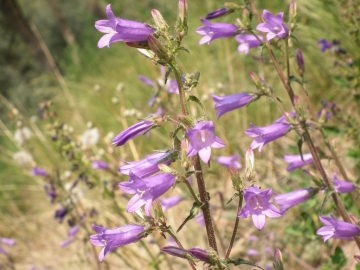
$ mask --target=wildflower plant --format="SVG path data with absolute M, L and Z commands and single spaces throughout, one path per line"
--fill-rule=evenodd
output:
M 149 12 L 154 22 L 150 24 L 118 18 L 109 3 L 106 7 L 106 18 L 96 21 L 95 28 L 102 34 L 97 45 L 102 50 L 134 50 L 145 61 L 160 66 L 161 79 L 154 81 L 140 74 L 139 80 L 153 89 L 153 95 L 143 111 L 157 109 L 145 117 L 142 113 L 131 126 L 122 116 L 118 118 L 122 125 L 114 127 L 116 134 L 106 137 L 105 147 L 101 128 L 90 123 L 76 136 L 73 129 L 59 119 L 50 102 L 44 102 L 38 109 L 39 118 L 49 121 L 50 139 L 70 170 L 61 169 L 57 163 L 52 168 L 37 164 L 26 145 L 34 138 L 28 127 L 17 126 L 13 137 L 21 151 L 14 154 L 14 161 L 28 169 L 29 173 L 44 183 L 44 194 L 53 206 L 54 218 L 60 225 L 67 224 L 67 238 L 59 245 L 65 249 L 82 237 L 91 246 L 92 258 L 96 258 L 97 268 L 101 269 L 103 263 L 112 260 L 111 253 L 117 254 L 128 267 L 133 266 L 118 249 L 127 250 L 131 244 L 142 246 L 139 257 L 145 252 L 152 261 L 147 263 L 155 269 L 164 269 L 163 255 L 175 257 L 190 269 L 195 269 L 201 264 L 207 269 L 229 269 L 233 266 L 246 265 L 259 269 L 268 269 L 268 259 L 258 262 L 253 258 L 271 256 L 274 269 L 285 269 L 283 257 L 278 247 L 287 248 L 286 241 L 276 241 L 269 229 L 282 225 L 294 206 L 309 204 L 314 200 L 323 201 L 315 206 L 319 219 L 312 217 L 307 233 L 322 236 L 324 243 L 332 238 L 354 241 L 360 251 L 360 230 L 357 217 L 350 213 L 360 209 L 357 186 L 348 175 L 344 163 L 327 134 L 328 120 L 338 117 L 340 109 L 329 101 L 318 115 L 310 102 L 307 84 L 304 53 L 293 45 L 301 45 L 301 35 L 297 36 L 297 4 L 292 1 L 288 12 L 280 11 L 276 15 L 265 9 L 260 11 L 252 0 L 245 1 L 244 5 L 229 3 L 199 19 L 202 25 L 195 30 L 188 25 L 191 7 L 187 0 L 178 0 L 176 23 L 171 27 L 159 11 L 155 9 Z M 259 53 L 258 64 L 272 67 L 284 91 L 272 86 L 266 72 L 260 77 L 253 71 L 248 72 L 254 88 L 221 95 L 212 93 L 211 99 L 203 100 L 197 92 L 202 83 L 200 72 L 195 70 L 185 73 L 180 60 L 192 51 L 184 45 L 190 30 L 198 35 L 199 43 L 211 46 L 221 38 L 239 43 L 238 52 L 245 58 L 251 53 Z M 246 107 L 260 101 L 277 107 L 278 120 L 263 119 L 267 124 L 247 122 L 248 129 L 242 131 L 234 116 L 229 127 L 223 118 L 243 114 Z M 272 156 L 268 163 L 277 165 L 287 162 L 288 166 L 282 173 L 292 186 L 281 191 L 283 179 L 277 179 L 271 174 L 263 174 L 262 158 L 270 150 Z M 235 252 L 235 242 L 245 237 L 245 229 L 250 242 L 262 239 L 260 246 Z M 104 204 L 107 211 L 98 210 L 84 197 L 88 194 L 100 193 L 103 199 L 94 205 Z M 192 223 L 201 228 L 196 234 L 201 234 L 206 241 L 199 239 L 186 240 Z M 320 39 L 321 53 L 340 44 Z M 347 116 L 346 131 L 358 142 L 356 130 L 348 128 L 355 122 Z M 234 143 L 227 137 L 229 128 L 244 137 Z M 291 142 L 291 149 L 272 150 L 286 139 Z M 213 22 L 236 14 L 240 15 L 234 23 Z M 294 183 L 304 165 L 308 170 L 300 183 Z M 231 222 L 231 229 L 219 230 L 220 225 Z M 210 187 L 223 185 L 225 189 L 214 192 Z M 245 148 L 245 162 L 239 161 L 241 151 Z M 108 212 L 113 212 L 121 218 L 109 218 Z M 215 166 L 221 173 L 214 171 L 212 160 L 222 166 Z M 157 244 L 150 248 L 147 242 L 150 238 Z M 12 239 L 2 238 L 2 243 L 9 245 Z M 339 179 L 336 173 L 329 179 L 329 171 L 340 173 Z M 177 212 L 174 218 L 168 218 L 173 210 Z M 331 211 L 336 212 L 329 217 L 323 214 Z M 0 246 L 0 253 L 7 255 L 5 249 Z M 351 199 L 355 206 L 347 210 Z M 337 57 L 341 57 L 340 49 L 335 52 Z M 331 119 L 326 111 L 331 110 Z M 215 203 L 217 197 L 221 206 Z M 170 264 L 172 259 L 165 260 Z

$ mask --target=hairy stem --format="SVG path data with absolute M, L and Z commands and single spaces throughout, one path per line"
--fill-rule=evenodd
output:
M 229 257 L 232 249 L 236 234 L 237 234 L 237 230 L 239 222 L 239 218 L 237 216 L 235 222 L 233 231 L 228 248 L 225 255 L 225 259 Z M 243 193 L 241 190 L 239 193 L 239 199 L 237 213 L 239 213 L 242 208 L 243 198 Z

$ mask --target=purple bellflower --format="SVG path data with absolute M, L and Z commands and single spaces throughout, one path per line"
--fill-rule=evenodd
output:
M 277 38 L 282 39 L 287 37 L 289 32 L 289 31 L 283 20 L 283 17 L 284 13 L 282 12 L 277 14 L 276 17 L 270 12 L 266 10 L 263 10 L 262 18 L 264 19 L 265 23 L 263 23 L 259 24 L 256 28 L 258 31 L 267 33 L 267 40 L 269 41 L 274 38 Z
M 350 193 L 355 190 L 356 190 L 356 186 L 349 182 L 341 180 L 337 178 L 337 173 L 334 173 L 333 178 L 331 179 L 333 179 L 335 191 L 339 193 Z
M 212 23 L 202 18 L 199 20 L 205 25 L 198 28 L 197 27 L 196 33 L 205 36 L 200 40 L 199 44 L 201 45 L 205 43 L 210 44 L 210 42 L 216 39 L 222 38 L 226 38 L 235 36 L 237 34 L 238 28 L 234 24 L 218 23 Z
M 256 98 L 256 96 L 251 94 L 245 93 L 238 93 L 240 94 L 235 94 L 227 96 L 220 96 L 212 95 L 212 98 L 215 104 L 214 109 L 215 107 L 216 113 L 218 118 L 224 114 L 230 111 L 246 106 Z
M 222 17 L 234 11 L 232 10 L 224 7 L 219 9 L 218 9 L 206 15 L 205 19 L 207 20 L 211 20 Z
M 211 148 L 221 148 L 225 146 L 225 145 L 219 138 L 214 135 L 214 126 L 212 121 L 208 121 L 206 122 L 201 122 L 197 123 L 193 129 L 186 131 L 186 135 L 190 142 L 187 156 L 191 157 L 196 155 L 198 153 L 203 162 L 207 164 L 209 162 L 211 154 Z
M 175 246 L 166 246 L 161 248 L 161 252 L 168 254 L 172 256 L 178 257 L 180 258 L 184 258 L 189 254 L 188 251 L 182 248 Z
M 16 241 L 15 239 L 11 238 L 0 238 L 0 242 L 8 246 L 13 247 L 15 245 Z
M 183 199 L 181 196 L 170 196 L 172 197 L 164 198 L 159 200 L 163 210 L 164 213 L 166 211 L 170 208 L 175 206 L 180 203 Z
M 37 167 L 34 167 L 32 170 L 32 175 L 35 176 L 47 176 L 48 174 L 46 171 Z
M 130 127 L 123 131 L 115 137 L 112 143 L 116 147 L 124 145 L 127 141 L 145 133 L 151 129 L 154 125 L 154 122 L 150 121 L 142 121 Z
M 91 166 L 93 170 L 105 170 L 109 169 L 109 165 L 106 162 L 98 160 L 94 160 L 93 162 L 92 160 Z
M 67 246 L 73 242 L 74 240 L 75 235 L 77 234 L 79 230 L 79 226 L 75 226 L 71 227 L 71 228 L 68 233 L 68 239 L 64 241 L 59 245 L 63 248 Z
M 193 258 L 194 256 L 194 258 L 204 262 L 207 263 L 211 263 L 211 259 L 209 255 L 209 252 L 205 250 L 198 248 L 190 248 L 188 251 Z
M 162 164 L 169 165 L 172 161 L 170 157 L 170 152 L 165 152 L 167 153 L 155 153 L 147 156 L 143 159 L 139 161 L 133 162 L 128 162 L 127 161 L 125 165 L 119 167 L 119 172 L 126 175 L 130 175 L 130 171 L 131 171 L 136 175 L 141 178 L 147 177 L 156 173 L 160 171 L 158 164 Z
M 215 161 L 219 164 L 226 167 L 233 167 L 237 169 L 243 168 L 242 167 L 242 166 L 238 161 L 240 157 L 240 155 L 235 155 L 231 156 L 221 156 L 217 157 Z
M 250 148 L 254 150 L 254 149 L 259 148 L 258 151 L 261 152 L 263 146 L 282 137 L 283 136 L 289 131 L 291 127 L 288 123 L 282 122 L 276 122 L 271 125 L 263 127 L 257 127 L 252 124 L 250 129 L 245 130 L 245 134 L 253 138 L 255 138 L 253 142 L 251 143 Z
M 305 165 L 314 163 L 311 153 L 305 153 L 307 154 L 303 154 L 303 160 L 301 159 L 301 155 L 286 155 L 284 156 L 284 160 L 289 164 L 286 170 L 290 172 Z
M 263 229 L 265 222 L 265 216 L 272 218 L 277 218 L 282 216 L 279 210 L 272 204 L 268 201 L 271 199 L 272 189 L 261 190 L 256 187 L 250 187 L 244 191 L 244 199 L 246 203 L 245 205 L 238 214 L 238 218 L 248 218 L 251 214 L 255 227 L 259 230 Z
M 139 241 L 143 236 L 138 235 L 145 231 L 145 227 L 133 224 L 126 225 L 113 229 L 107 229 L 97 226 L 93 224 L 92 226 L 97 234 L 91 235 L 90 237 L 90 241 L 93 245 L 98 246 L 102 246 L 104 247 L 101 251 L 99 255 L 99 262 L 103 261 L 104 257 L 111 251 L 119 247 L 133 243 Z
M 320 51 L 323 52 L 332 47 L 332 43 L 331 43 L 324 39 L 320 39 L 318 42 L 318 44 L 322 45 L 321 46 Z
M 283 215 L 288 209 L 301 203 L 306 201 L 313 196 L 318 192 L 318 189 L 309 188 L 305 189 L 296 190 L 292 192 L 284 194 L 282 194 L 274 196 L 274 202 L 280 206 L 281 207 L 280 211 Z
M 133 212 L 137 210 L 142 206 L 145 205 L 145 213 L 150 217 L 150 209 L 153 201 L 162 195 L 167 191 L 174 185 L 175 181 L 175 177 L 170 174 L 159 174 L 149 177 L 143 179 L 136 175 L 130 171 L 130 178 L 128 182 L 123 182 L 119 184 L 120 189 L 124 192 L 130 194 L 135 194 L 128 203 L 127 208 L 127 212 Z
M 351 240 L 354 236 L 360 235 L 360 229 L 356 226 L 351 223 L 340 221 L 334 218 L 332 214 L 331 213 L 331 217 L 322 216 L 318 217 L 322 220 L 320 221 L 326 225 L 320 229 L 315 233 L 322 236 L 324 241 L 324 242 L 331 238 L 338 238 L 347 240 Z
M 142 23 L 126 20 L 120 19 L 115 17 L 111 9 L 111 3 L 106 8 L 106 13 L 109 20 L 98 20 L 95 24 L 95 28 L 99 31 L 106 34 L 98 41 L 98 47 L 102 48 L 106 46 L 110 48 L 110 44 L 116 42 L 137 42 L 146 41 L 148 36 L 156 32 L 151 27 Z
M 240 44 L 238 47 L 238 52 L 246 55 L 249 53 L 249 49 L 258 47 L 262 44 L 261 43 L 255 36 L 246 34 L 240 34 L 242 35 L 237 35 L 235 39 Z M 263 39 L 260 35 L 259 38 L 262 42 L 263 40 Z
M 55 213 L 54 218 L 59 220 L 59 223 L 63 223 L 62 222 L 64 218 L 68 212 L 67 208 L 61 208 L 55 211 Z

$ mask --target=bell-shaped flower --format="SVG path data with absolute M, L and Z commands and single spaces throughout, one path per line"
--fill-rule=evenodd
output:
M 214 135 L 214 126 L 212 121 L 208 121 L 206 122 L 201 122 L 197 123 L 193 129 L 186 131 L 186 135 L 190 142 L 187 156 L 191 157 L 196 155 L 198 153 L 203 162 L 208 163 L 210 159 L 211 153 L 211 148 L 221 148 L 225 146 L 225 145 L 218 137 Z
M 47 176 L 48 174 L 46 171 L 37 167 L 33 167 L 32 171 L 32 175 L 35 176 Z
M 319 229 L 316 233 L 317 234 L 322 236 L 324 241 L 324 242 L 331 238 L 338 238 L 347 240 L 351 240 L 354 236 L 360 235 L 360 229 L 356 226 L 351 223 L 340 221 L 334 218 L 332 214 L 331 213 L 331 217 L 321 216 L 319 217 L 321 221 L 325 226 Z
M 109 165 L 105 162 L 100 160 L 93 160 L 91 164 L 91 168 L 94 170 L 107 170 L 109 169 Z
M 175 206 L 180 203 L 183 199 L 183 197 L 179 196 L 170 196 L 172 197 L 164 198 L 159 200 L 162 207 L 163 211 L 164 212 L 170 208 Z
M 356 186 L 349 182 L 341 180 L 337 178 L 337 173 L 334 173 L 333 178 L 331 179 L 333 179 L 335 191 L 339 193 L 350 193 L 356 189 Z
M 231 156 L 220 156 L 215 159 L 216 162 L 221 165 L 227 167 L 233 167 L 237 169 L 240 169 L 242 166 L 239 161 L 240 155 L 235 155 Z
M 104 247 L 101 251 L 99 255 L 99 262 L 103 261 L 104 257 L 111 251 L 119 247 L 133 243 L 137 242 L 143 237 L 141 234 L 145 229 L 146 227 L 133 224 L 126 225 L 113 229 L 107 229 L 97 226 L 93 224 L 92 226 L 97 234 L 91 235 L 90 237 L 90 241 L 93 245 L 98 246 L 102 246 Z
M 282 216 L 279 210 L 272 204 L 269 201 L 272 195 L 272 189 L 261 190 L 256 187 L 250 187 L 244 191 L 244 195 L 245 205 L 238 214 L 238 218 L 248 218 L 251 214 L 254 225 L 259 231 L 264 227 L 265 223 L 265 216 L 272 218 L 277 218 Z
M 150 121 L 142 121 L 130 127 L 123 131 L 114 138 L 112 144 L 116 146 L 116 147 L 124 145 L 127 141 L 145 133 L 151 129 L 154 125 L 154 122 Z
M 282 39 L 287 37 L 289 32 L 288 28 L 287 27 L 284 22 L 283 17 L 284 13 L 282 12 L 277 14 L 275 18 L 271 12 L 264 10 L 263 11 L 262 17 L 265 22 L 260 24 L 256 27 L 256 30 L 267 33 L 267 40 L 269 41 L 274 38 L 277 38 Z
M 141 178 L 147 177 L 156 173 L 160 171 L 158 164 L 162 164 L 169 165 L 173 161 L 171 158 L 171 153 L 170 152 L 166 152 L 164 153 L 155 153 L 147 156 L 143 159 L 139 161 L 133 162 L 128 162 L 127 161 L 125 165 L 119 167 L 119 172 L 126 175 L 130 175 L 130 171 L 131 171 L 136 175 Z
M 237 93 L 239 94 L 235 94 L 227 96 L 220 96 L 212 95 L 212 98 L 215 104 L 214 109 L 215 107 L 216 113 L 218 118 L 224 114 L 230 111 L 246 106 L 256 98 L 256 95 L 245 93 Z
M 95 24 L 95 28 L 99 31 L 106 34 L 98 41 L 98 47 L 102 48 L 106 46 L 110 48 L 110 44 L 116 42 L 137 42 L 146 41 L 148 36 L 154 33 L 156 31 L 148 25 L 142 23 L 116 18 L 111 9 L 111 3 L 106 8 L 106 13 L 109 20 L 98 20 Z
M 170 174 L 159 174 L 149 177 L 145 178 L 141 178 L 130 171 L 130 178 L 128 182 L 123 182 L 118 185 L 123 192 L 134 195 L 130 200 L 126 208 L 127 212 L 133 212 L 137 210 L 145 204 L 145 213 L 150 217 L 150 209 L 153 201 L 162 195 L 170 189 L 174 185 L 175 181 L 175 177 Z
M 263 146 L 282 137 L 283 136 L 289 131 L 291 127 L 289 124 L 283 122 L 281 123 L 274 123 L 271 125 L 263 127 L 257 127 L 252 124 L 250 129 L 245 130 L 245 134 L 255 139 L 254 140 L 251 144 L 249 148 L 254 149 L 259 148 L 258 151 L 261 152 Z
M 233 24 L 221 23 L 212 23 L 202 18 L 199 20 L 205 25 L 198 28 L 197 27 L 196 33 L 205 36 L 200 40 L 199 44 L 201 45 L 205 43 L 210 44 L 210 42 L 216 39 L 232 37 L 236 35 L 238 30 L 237 26 Z
M 242 35 L 237 35 L 235 38 L 238 43 L 240 43 L 240 45 L 238 47 L 238 52 L 246 55 L 249 53 L 249 49 L 258 47 L 262 44 L 261 43 L 255 36 L 246 34 L 240 34 Z M 260 36 L 259 35 L 259 39 L 263 42 L 263 38 Z
M 303 159 L 302 160 L 301 155 L 286 155 L 284 156 L 284 160 L 290 164 L 288 166 L 286 170 L 290 172 L 305 165 L 314 163 L 311 153 L 307 153 L 302 155 Z
M 306 201 L 313 196 L 318 192 L 318 189 L 308 188 L 307 189 L 303 189 L 297 190 L 284 194 L 282 194 L 274 196 L 274 202 L 280 206 L 281 207 L 280 212 L 283 214 L 290 208 L 299 204 Z

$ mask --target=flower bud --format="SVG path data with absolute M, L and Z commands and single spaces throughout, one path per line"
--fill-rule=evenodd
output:
M 278 249 L 276 249 L 274 253 L 274 266 L 275 270 L 284 270 L 282 255 L 280 250 Z
M 296 1 L 292 1 L 289 8 L 289 20 L 290 24 L 295 24 L 296 20 L 297 12 L 297 6 L 295 2 Z
M 187 35 L 188 28 L 187 24 L 188 18 L 188 5 L 187 0 L 179 0 L 178 5 L 178 20 L 176 25 L 176 29 L 178 34 L 178 39 L 181 40 L 182 40 L 183 37 Z
M 154 8 L 151 12 L 151 14 L 155 23 L 157 27 L 160 31 L 165 32 L 167 31 L 169 27 L 168 25 L 159 11 L 155 9 Z
M 160 170 L 161 171 L 165 173 L 171 174 L 176 176 L 177 175 L 178 175 L 177 171 L 174 170 L 165 164 L 158 164 L 158 166 Z
M 298 71 L 301 77 L 303 77 L 305 70 L 304 61 L 302 53 L 300 49 L 297 49 L 296 52 L 296 57 L 298 69 Z
M 250 71 L 249 74 L 257 89 L 261 89 L 263 85 L 262 84 L 259 78 L 254 72 Z
M 189 127 L 193 127 L 194 125 L 194 120 L 190 117 L 180 114 L 179 114 L 177 118 L 178 118 L 178 120 L 185 124 L 185 125 Z
M 239 173 L 239 172 L 235 167 L 231 166 L 230 165 L 229 169 L 232 182 L 233 186 L 234 189 L 238 191 L 241 189 L 242 184 L 241 179 Z
M 204 262 L 209 263 L 211 262 L 209 255 L 209 253 L 205 250 L 198 248 L 192 248 L 188 250 L 192 257 L 193 257 L 199 260 Z
M 354 225 L 358 225 L 359 221 L 357 217 L 351 214 L 350 213 L 349 217 L 351 221 Z
M 185 255 L 188 254 L 187 250 L 174 246 L 166 246 L 162 248 L 161 249 L 162 252 L 176 257 L 185 258 Z
M 152 208 L 154 212 L 155 219 L 159 221 L 165 222 L 166 220 L 165 216 L 163 212 L 162 206 L 158 200 L 157 199 L 152 202 Z
M 159 58 L 167 63 L 171 61 L 172 57 L 171 53 L 169 51 L 169 55 L 168 53 L 164 46 L 163 46 L 159 40 L 152 35 L 149 35 L 147 38 L 148 44 L 150 48 Z
M 360 256 L 358 255 L 354 255 L 354 259 L 356 260 L 359 265 L 360 263 Z
M 294 105 L 296 113 L 297 116 L 300 122 L 306 121 L 306 118 L 304 110 L 302 106 L 301 101 L 299 97 L 300 96 L 295 95 L 294 98 Z M 291 123 L 292 122 L 292 118 L 289 122 Z
M 246 158 L 245 173 L 246 180 L 251 181 L 255 178 L 255 173 L 254 156 L 253 149 L 249 148 L 246 153 L 245 160 Z
M 242 21 L 245 26 L 246 29 L 250 28 L 251 26 L 250 12 L 249 11 L 247 8 L 244 8 L 242 15 Z

